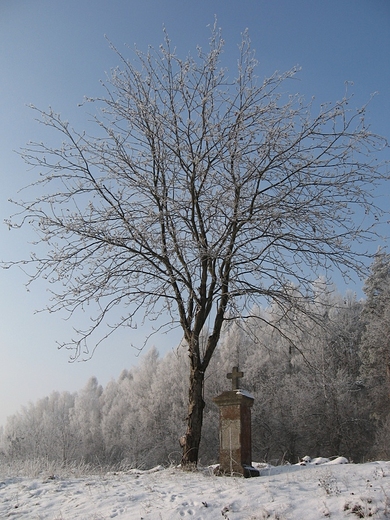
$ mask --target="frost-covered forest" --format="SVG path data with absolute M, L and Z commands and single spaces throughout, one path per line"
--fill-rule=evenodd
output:
M 316 298 L 306 301 L 307 312 L 278 314 L 275 309 L 252 309 L 252 316 L 226 326 L 206 378 L 204 391 L 206 404 L 200 459 L 201 463 L 215 462 L 218 455 L 218 410 L 211 399 L 230 387 L 225 375 L 237 364 L 245 373 L 242 385 L 256 397 L 252 413 L 253 460 L 273 462 L 289 461 L 295 462 L 304 455 L 319 456 L 344 455 L 355 462 L 390 458 L 390 254 L 378 253 L 364 287 L 365 299 L 359 302 L 353 294 L 342 295 L 318 280 L 316 287 Z M 104 388 L 92 377 L 78 393 L 53 392 L 50 396 L 28 405 L 9 418 L 0 435 L 0 454 L 3 459 L 21 459 L 44 458 L 61 462 L 83 461 L 105 465 L 122 464 L 143 468 L 180 461 L 181 453 L 178 439 L 186 427 L 188 358 L 185 346 L 180 346 L 161 358 L 155 348 L 146 353 L 138 367 L 124 371 Z M 308 321 L 313 309 L 321 311 L 322 319 L 314 323 Z M 294 343 L 287 340 L 293 333 Z

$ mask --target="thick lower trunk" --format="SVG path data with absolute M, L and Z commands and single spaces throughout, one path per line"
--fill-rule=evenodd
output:
M 201 438 L 201 434 L 203 418 L 203 412 L 205 404 L 203 398 L 203 391 L 204 373 L 197 368 L 192 368 L 190 374 L 189 397 L 187 423 L 187 430 L 181 441 L 181 444 L 183 449 L 182 462 L 182 466 L 184 469 L 188 469 L 196 467 L 198 461 L 199 449 Z

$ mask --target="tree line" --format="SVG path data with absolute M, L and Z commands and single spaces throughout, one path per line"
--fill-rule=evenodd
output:
M 365 299 L 360 301 L 351 293 L 342 295 L 318 279 L 313 291 L 314 297 L 307 298 L 304 309 L 281 314 L 278 307 L 253 308 L 250 318 L 225 323 L 219 348 L 213 357 L 204 386 L 204 424 L 200 450 L 200 463 L 214 463 L 218 457 L 218 410 L 211 399 L 230 387 L 226 375 L 235 364 L 245 372 L 241 385 L 253 394 L 255 401 L 252 413 L 253 460 L 296 463 L 303 455 L 324 456 L 343 455 L 356 462 L 377 458 L 390 458 L 390 344 L 389 340 L 390 316 L 390 255 L 378 252 L 364 287 Z M 143 467 L 180 462 L 181 452 L 179 438 L 186 428 L 188 355 L 185 346 L 180 346 L 160 358 L 156 347 L 150 350 L 137 367 L 122 372 L 117 380 L 111 380 L 104 389 L 93 376 L 78 393 L 56 392 L 34 403 L 30 403 L 8 419 L 1 436 L 1 455 L 6 459 L 44 458 L 61 462 L 82 461 L 93 463 Z M 309 328 L 307 321 L 312 313 L 323 317 Z M 208 333 L 205 329 L 200 340 L 200 349 L 207 340 Z M 299 292 L 299 288 L 291 286 L 290 291 Z

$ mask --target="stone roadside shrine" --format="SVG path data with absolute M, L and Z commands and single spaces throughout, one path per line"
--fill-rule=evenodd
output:
M 252 466 L 251 425 L 251 408 L 255 399 L 249 393 L 240 388 L 240 380 L 244 375 L 236 366 L 232 368 L 232 372 L 227 374 L 227 378 L 232 380 L 232 390 L 224 392 L 213 400 L 220 409 L 220 455 L 219 474 L 226 475 L 241 475 L 245 477 L 250 477 L 259 476 L 261 473 Z

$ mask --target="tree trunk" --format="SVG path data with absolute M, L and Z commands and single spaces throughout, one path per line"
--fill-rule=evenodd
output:
M 182 467 L 185 469 L 191 469 L 196 467 L 198 460 L 199 447 L 201 439 L 201 435 L 203 418 L 203 412 L 205 405 L 203 398 L 203 392 L 204 372 L 197 367 L 191 367 L 190 377 L 189 392 L 188 414 L 187 421 L 187 430 L 185 435 L 182 439 L 181 445 L 183 449 L 182 462 Z

